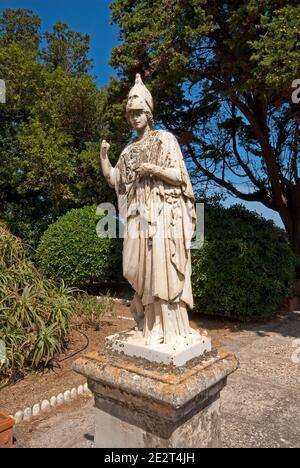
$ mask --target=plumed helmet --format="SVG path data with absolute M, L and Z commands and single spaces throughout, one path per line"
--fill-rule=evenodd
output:
M 153 104 L 153 100 L 152 96 L 150 92 L 144 84 L 140 75 L 141 74 L 137 74 L 136 77 L 135 84 L 129 93 L 126 111 L 127 115 L 131 110 L 144 110 L 145 112 L 149 112 L 153 114 L 154 105 Z

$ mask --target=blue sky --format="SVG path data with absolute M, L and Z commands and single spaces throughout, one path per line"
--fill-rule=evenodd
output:
M 108 64 L 112 48 L 118 44 L 118 30 L 116 26 L 111 24 L 109 5 L 112 0 L 7 0 L 0 0 L 0 15 L 5 8 L 26 8 L 30 9 L 41 17 L 42 21 L 42 32 L 51 30 L 54 23 L 61 21 L 67 23 L 71 29 L 90 35 L 91 41 L 91 49 L 90 56 L 94 61 L 94 67 L 92 72 L 97 78 L 98 87 L 100 87 L 107 83 L 113 71 Z M 278 225 L 283 226 L 278 214 L 266 208 L 262 205 L 258 203 L 244 203 L 240 200 L 229 196 L 225 204 L 229 205 L 233 203 L 243 203 L 250 209 L 256 211 L 269 219 L 273 219 Z
M 118 38 L 118 31 L 116 25 L 111 25 L 109 5 L 112 0 L 0 0 L 0 13 L 7 8 L 25 8 L 30 9 L 41 17 L 42 21 L 42 31 L 50 31 L 54 23 L 61 21 L 67 23 L 71 29 L 90 35 L 91 41 L 91 51 L 90 55 L 94 62 L 93 74 L 97 75 L 97 82 L 99 86 L 107 83 L 112 70 L 108 65 L 111 49 L 117 44 Z

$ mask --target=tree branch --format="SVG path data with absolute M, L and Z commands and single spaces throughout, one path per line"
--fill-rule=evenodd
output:
M 234 195 L 243 200 L 251 202 L 256 201 L 263 203 L 267 207 L 271 209 L 276 209 L 272 201 L 266 194 L 265 190 L 259 190 L 253 193 L 247 194 L 241 192 L 230 182 L 218 177 L 213 173 L 206 169 L 199 161 L 194 153 L 193 149 L 192 149 L 191 145 L 187 145 L 189 153 L 193 161 L 199 170 L 207 177 L 214 182 L 230 191 Z
M 267 122 L 262 130 L 261 126 L 255 116 L 250 110 L 235 94 L 231 96 L 232 101 L 248 120 L 251 125 L 260 144 L 265 162 L 273 193 L 273 198 L 276 208 L 279 212 L 288 230 L 290 230 L 292 225 L 292 221 L 291 219 L 287 200 L 283 192 L 281 184 L 279 167 L 278 166 L 274 152 L 269 143 L 267 132 Z
M 261 190 L 265 188 L 264 184 L 257 179 L 256 178 L 248 166 L 243 160 L 238 150 L 237 144 L 236 133 L 237 133 L 235 128 L 233 128 L 232 131 L 232 144 L 234 153 L 237 160 L 240 165 L 246 174 L 254 185 Z M 235 106 L 233 103 L 232 112 L 232 117 L 235 118 L 236 116 L 235 110 Z

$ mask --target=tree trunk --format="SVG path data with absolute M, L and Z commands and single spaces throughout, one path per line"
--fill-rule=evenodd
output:
M 289 236 L 292 248 L 299 261 L 296 269 L 297 277 L 300 281 L 300 183 L 296 184 L 291 190 L 288 198 L 288 202 L 291 222 L 289 227 L 286 226 Z
M 300 280 L 300 227 L 298 226 L 299 227 L 295 227 L 291 241 L 293 250 L 296 255 L 298 259 L 298 263 L 296 267 L 296 270 L 297 280 Z

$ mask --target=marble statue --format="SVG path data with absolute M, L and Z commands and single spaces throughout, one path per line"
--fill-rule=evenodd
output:
M 195 231 L 196 217 L 193 190 L 180 147 L 175 137 L 167 131 L 154 129 L 153 98 L 138 74 L 135 83 L 129 94 L 126 112 L 126 116 L 130 126 L 137 132 L 137 138 L 125 147 L 116 166 L 112 167 L 108 157 L 110 145 L 107 141 L 102 141 L 100 156 L 102 171 L 110 186 L 116 190 L 120 214 L 126 225 L 123 252 L 123 274 L 136 292 L 131 307 L 131 311 L 143 333 L 144 346 L 165 344 L 173 346 L 183 340 L 188 341 L 195 332 L 189 327 L 188 310 L 193 308 L 193 298 L 191 282 L 191 240 Z

